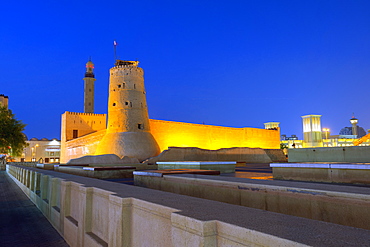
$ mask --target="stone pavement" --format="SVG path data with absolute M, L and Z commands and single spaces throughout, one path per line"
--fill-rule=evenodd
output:
M 5 171 L 0 171 L 0 247 L 30 247 L 35 246 L 40 247 L 47 246 L 59 247 L 69 246 L 37 208 L 7 174 Z

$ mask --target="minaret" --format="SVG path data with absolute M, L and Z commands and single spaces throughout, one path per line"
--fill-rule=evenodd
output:
M 356 139 L 358 134 L 357 132 L 357 128 L 358 118 L 357 120 L 354 116 L 350 119 L 350 123 L 352 124 L 352 135 L 356 135 Z
M 96 79 L 95 80 L 94 72 L 93 74 L 94 65 L 90 59 L 86 64 L 86 68 L 85 77 L 83 78 L 84 82 L 84 113 L 94 113 L 94 83 Z
M 149 120 L 146 99 L 146 94 L 144 86 L 143 69 L 138 66 L 138 61 L 130 61 L 116 60 L 115 66 L 110 69 L 109 98 L 108 101 L 108 121 L 107 130 L 105 135 L 100 142 L 95 153 L 96 155 L 109 154 L 117 154 L 119 157 L 126 156 L 138 158 L 141 161 L 159 154 L 160 150 L 158 145 L 150 132 Z

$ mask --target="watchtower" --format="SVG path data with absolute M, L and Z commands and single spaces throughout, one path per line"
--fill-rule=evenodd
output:
M 124 156 L 135 157 L 142 160 L 158 155 L 160 151 L 157 143 L 150 132 L 149 120 L 144 83 L 143 69 L 138 66 L 139 61 L 130 61 L 116 60 L 115 66 L 110 69 L 109 98 L 108 101 L 108 122 L 106 134 L 100 142 L 97 148 L 96 155 L 107 154 L 115 154 L 121 157 Z

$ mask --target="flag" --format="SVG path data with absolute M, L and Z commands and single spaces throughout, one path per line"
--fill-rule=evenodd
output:
M 117 46 L 117 43 L 114 39 L 114 46 Z

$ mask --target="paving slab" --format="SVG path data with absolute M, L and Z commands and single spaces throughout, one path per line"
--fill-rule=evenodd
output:
M 8 175 L 5 171 L 0 171 L 0 247 L 21 247 L 36 246 L 40 247 L 47 246 L 60 247 L 69 246 L 38 209 Z

